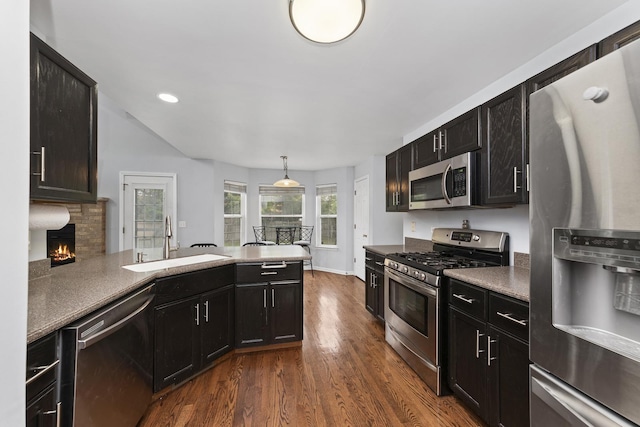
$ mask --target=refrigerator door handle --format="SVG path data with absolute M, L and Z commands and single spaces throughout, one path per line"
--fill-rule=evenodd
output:
M 531 398 L 535 397 L 545 404 L 571 426 L 626 427 L 635 426 L 628 421 L 604 407 L 584 396 L 578 391 L 553 378 L 536 367 L 531 365 Z

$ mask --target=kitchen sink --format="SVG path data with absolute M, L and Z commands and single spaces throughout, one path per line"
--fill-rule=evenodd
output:
M 188 265 L 225 259 L 230 257 L 221 255 L 209 254 L 201 254 L 192 256 L 177 258 L 156 261 L 140 263 L 122 266 L 124 268 L 136 272 L 144 272 Z

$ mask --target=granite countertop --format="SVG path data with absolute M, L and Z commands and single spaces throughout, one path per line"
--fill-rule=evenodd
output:
M 529 301 L 529 289 L 530 281 L 529 276 L 530 270 L 526 268 L 514 266 L 507 266 L 503 267 L 492 267 L 457 269 L 448 269 L 444 271 L 444 275 L 456 279 L 472 284 L 527 302 Z
M 310 259 L 309 253 L 298 245 L 282 245 L 280 246 L 251 246 L 236 248 L 184 248 L 171 253 L 171 258 L 175 258 L 208 253 L 227 256 L 225 259 L 146 272 L 135 272 L 122 268 L 123 265 L 134 264 L 134 256 L 131 250 L 84 260 L 51 269 L 49 275 L 29 280 L 27 332 L 27 342 L 30 343 L 88 314 L 158 278 L 203 269 L 242 262 L 289 261 L 306 260 Z
M 366 250 L 383 256 L 388 254 L 400 252 L 406 252 L 407 250 L 404 245 L 400 244 L 395 245 L 367 245 L 362 247 Z

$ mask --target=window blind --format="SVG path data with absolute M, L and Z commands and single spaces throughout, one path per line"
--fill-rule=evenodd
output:
M 305 195 L 305 187 L 301 186 L 288 188 L 278 187 L 267 185 L 259 185 L 259 195 L 270 196 L 293 195 L 299 195 L 297 194 Z
M 330 184 L 326 185 L 320 185 L 316 187 L 316 195 L 321 196 L 336 194 L 337 194 L 337 184 Z
M 224 191 L 229 191 L 239 193 L 246 193 L 247 184 L 246 186 L 246 184 L 230 181 L 224 181 Z

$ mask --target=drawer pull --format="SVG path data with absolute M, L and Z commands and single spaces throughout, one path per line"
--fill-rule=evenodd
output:
M 373 259 L 374 258 L 366 257 L 365 256 L 365 261 L 372 261 Z
M 261 272 L 261 276 L 277 275 L 279 273 L 276 271 L 273 271 L 269 272 Z
M 263 269 L 280 269 L 287 268 L 287 265 L 285 261 L 281 261 L 283 262 L 280 264 L 269 264 L 263 263 L 261 267 Z
M 51 365 L 45 366 L 41 366 L 33 368 L 33 369 L 38 371 L 34 376 L 26 380 L 26 385 L 28 385 L 33 382 L 37 379 L 44 375 L 48 372 L 53 369 L 59 364 L 59 360 L 55 360 Z
M 455 294 L 453 294 L 454 297 L 465 302 L 465 303 L 472 304 L 476 301 L 473 299 L 467 298 L 463 295 Z
M 497 316 L 498 315 L 509 320 L 522 326 L 527 326 L 527 320 L 520 320 L 513 317 L 512 316 L 510 313 L 507 313 L 497 312 Z

